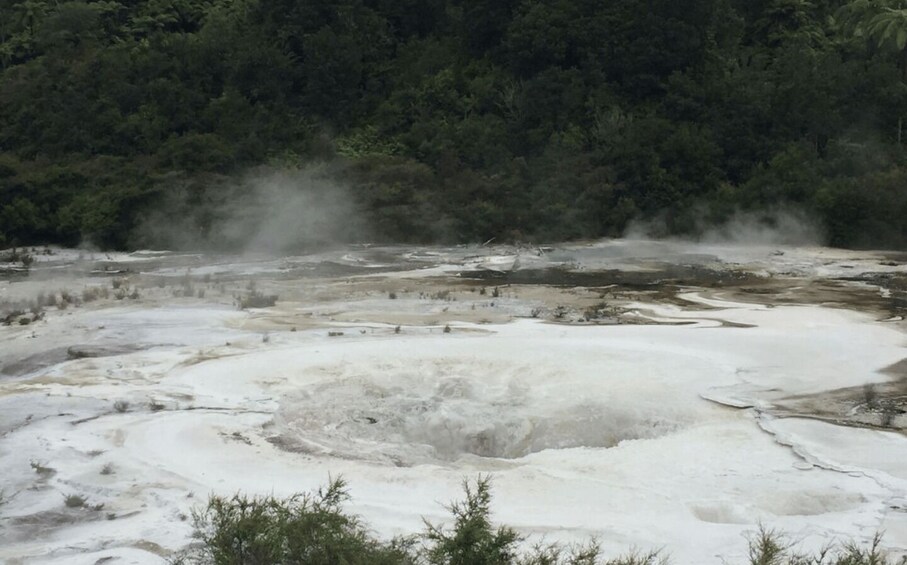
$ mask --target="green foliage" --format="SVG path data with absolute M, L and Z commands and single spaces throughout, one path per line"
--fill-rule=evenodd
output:
M 408 545 L 404 542 L 382 543 L 372 539 L 357 518 L 343 512 L 342 503 L 348 499 L 345 482 L 341 479 L 335 479 L 326 487 L 313 494 L 298 495 L 285 499 L 248 497 L 238 494 L 228 498 L 212 496 L 206 508 L 193 514 L 197 538 L 201 543 L 201 547 L 182 558 L 180 562 L 221 565 L 244 565 L 281 563 L 314 565 L 359 564 L 363 565 L 402 564 L 408 563 Z
M 520 536 L 513 529 L 505 526 L 493 527 L 490 521 L 490 478 L 487 476 L 478 478 L 474 486 L 464 480 L 465 500 L 452 503 L 448 508 L 454 520 L 452 530 L 448 531 L 440 527 L 427 523 L 426 539 L 429 546 L 427 553 L 428 562 L 434 565 L 493 565 L 515 562 Z
M 835 245 L 902 246 L 901 197 L 895 187 L 904 170 L 904 118 L 907 114 L 907 5 L 901 0 L 763 0 L 633 0 L 605 3 L 582 0 L 348 0 L 334 3 L 246 0 L 157 0 L 146 2 L 115 0 L 18 0 L 0 4 L 0 243 L 16 245 L 87 240 L 104 247 L 126 247 L 139 240 L 134 228 L 176 184 L 217 186 L 224 177 L 240 177 L 264 164 L 298 167 L 326 159 L 362 205 L 375 239 L 409 241 L 584 238 L 620 234 L 632 218 L 665 217 L 669 232 L 686 232 L 701 221 L 696 211 L 796 204 L 819 216 Z M 886 157 L 882 163 L 859 162 L 860 147 Z M 190 215 L 211 215 L 200 197 Z
M 283 499 L 272 497 L 250 497 L 239 494 L 229 497 L 211 496 L 206 507 L 193 512 L 194 534 L 199 542 L 172 560 L 174 564 L 221 565 L 249 565 L 281 563 L 288 565 L 374 564 L 379 565 L 666 565 L 670 561 L 659 551 L 634 551 L 616 558 L 604 558 L 595 540 L 579 545 L 539 544 L 527 549 L 522 547 L 523 538 L 508 526 L 495 526 L 491 520 L 491 479 L 480 475 L 474 482 L 463 481 L 465 499 L 450 504 L 451 524 L 446 527 L 425 522 L 425 531 L 406 538 L 396 538 L 388 542 L 375 539 L 361 521 L 343 510 L 343 505 L 349 498 L 346 483 L 341 479 L 332 480 L 327 487 L 310 494 L 299 494 Z M 866 548 L 852 542 L 835 547 L 830 546 L 815 554 L 802 553 L 779 532 L 761 528 L 749 541 L 749 564 L 754 565 L 906 565 L 907 558 L 893 562 L 881 548 L 881 536 L 877 535 Z
M 749 565 L 907 565 L 907 556 L 895 562 L 881 548 L 882 535 L 876 534 L 868 547 L 862 547 L 854 542 L 849 542 L 836 547 L 830 545 L 813 554 L 800 552 L 785 536 L 775 531 L 760 527 L 759 531 L 749 540 Z

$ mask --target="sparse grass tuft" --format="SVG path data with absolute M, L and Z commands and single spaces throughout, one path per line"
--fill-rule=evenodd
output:
M 76 494 L 64 495 L 64 503 L 67 508 L 81 508 L 86 507 L 87 499 L 83 496 Z
M 36 460 L 32 460 L 30 463 L 31 468 L 40 476 L 44 478 L 47 478 L 54 475 L 56 472 L 54 469 L 47 466 Z
M 84 288 L 81 294 L 83 303 L 87 303 L 102 299 L 107 299 L 109 295 L 108 287 L 92 286 Z
M 101 475 L 110 475 L 115 473 L 113 464 L 108 462 L 102 468 L 100 472 Z
M 128 411 L 130 406 L 129 402 L 124 400 L 117 400 L 114 404 L 114 408 L 116 412 L 120 413 L 124 413 Z
M 278 299 L 278 295 L 266 295 L 258 291 L 253 289 L 245 296 L 240 298 L 240 309 L 273 307 L 276 303 Z

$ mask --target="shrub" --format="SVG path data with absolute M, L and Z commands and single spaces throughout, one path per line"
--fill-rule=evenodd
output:
M 107 299 L 110 293 L 106 287 L 92 286 L 90 287 L 86 287 L 82 292 L 82 301 L 88 303 L 100 299 Z
M 80 495 L 75 494 L 71 494 L 64 497 L 64 503 L 66 507 L 71 508 L 81 508 L 86 506 L 87 500 L 86 498 Z
M 240 309 L 273 307 L 278 299 L 278 295 L 266 295 L 256 290 L 252 290 L 248 295 L 240 299 Z
M 308 565 L 361 564 L 401 564 L 410 563 L 408 544 L 401 542 L 382 543 L 371 538 L 358 519 L 343 512 L 341 505 L 348 499 L 345 481 L 338 478 L 313 494 L 296 495 L 286 499 L 249 497 L 238 494 L 228 498 L 212 496 L 204 510 L 193 512 L 195 535 L 203 542 L 199 549 L 183 558 L 183 562 L 225 564 L 304 563 Z
M 539 544 L 527 550 L 519 548 L 523 538 L 512 528 L 491 522 L 491 479 L 480 475 L 474 482 L 464 481 L 465 498 L 447 506 L 453 521 L 448 527 L 425 522 L 425 532 L 387 542 L 374 539 L 359 519 L 344 512 L 342 506 L 349 498 L 345 482 L 338 478 L 313 494 L 298 494 L 282 500 L 274 497 L 249 497 L 239 494 L 229 497 L 211 496 L 205 509 L 192 512 L 194 533 L 200 544 L 179 556 L 173 563 L 189 564 L 242 565 L 249 564 L 364 565 L 665 565 L 668 561 L 660 551 L 634 552 L 612 559 L 602 558 L 600 547 L 594 540 L 580 545 Z M 783 535 L 762 528 L 749 542 L 749 565 L 907 565 L 907 558 L 894 562 L 881 551 L 881 538 L 877 535 L 866 549 L 851 543 L 823 550 L 814 555 L 797 553 Z
M 812 555 L 797 552 L 793 544 L 783 534 L 760 527 L 759 532 L 749 540 L 749 565 L 907 565 L 907 555 L 898 561 L 893 561 L 881 550 L 881 534 L 876 534 L 868 547 L 862 547 L 854 542 L 848 542 L 836 547 L 829 546 Z
M 42 477 L 46 478 L 52 476 L 57 472 L 54 469 L 47 466 L 38 461 L 30 461 L 30 465 L 35 472 Z
M 473 487 L 464 480 L 465 500 L 453 503 L 447 507 L 454 519 L 453 529 L 449 531 L 426 522 L 427 559 L 429 563 L 441 565 L 490 565 L 515 563 L 517 555 L 517 545 L 521 539 L 514 529 L 505 526 L 493 527 L 490 521 L 490 504 L 491 500 L 490 477 L 479 477 Z

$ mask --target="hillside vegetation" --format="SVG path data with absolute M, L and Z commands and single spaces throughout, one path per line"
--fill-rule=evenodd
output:
M 369 230 L 353 229 L 346 238 L 404 241 L 556 240 L 621 235 L 631 220 L 656 218 L 664 233 L 691 234 L 740 211 L 798 209 L 820 221 L 831 244 L 841 246 L 903 246 L 907 241 L 907 125 L 907 2 L 894 0 L 381 0 L 12 0 L 0 3 L 0 245 L 89 242 L 114 249 L 161 243 L 135 227 L 161 207 L 190 223 L 203 242 L 222 200 L 239 194 L 258 176 L 319 165 L 309 177 L 343 186 Z

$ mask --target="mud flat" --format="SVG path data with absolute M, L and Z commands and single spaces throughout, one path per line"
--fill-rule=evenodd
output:
M 127 563 L 161 563 L 191 541 L 190 511 L 214 491 L 285 495 L 323 485 L 330 475 L 343 474 L 351 486 L 351 508 L 385 537 L 419 530 L 422 518 L 444 519 L 442 503 L 458 497 L 460 480 L 478 473 L 494 474 L 495 516 L 535 540 L 568 541 L 597 536 L 606 552 L 662 548 L 678 563 L 744 563 L 745 537 L 761 524 L 788 532 L 811 548 L 835 539 L 867 540 L 884 529 L 886 549 L 907 554 L 907 456 L 903 303 L 899 294 L 907 265 L 891 254 L 811 248 L 696 246 L 678 243 L 611 241 L 567 246 L 423 248 L 363 246 L 289 257 L 234 257 L 150 252 L 110 255 L 59 249 L 39 256 L 30 269 L 0 282 L 0 391 L 0 561 L 11 563 L 93 563 L 108 557 Z

